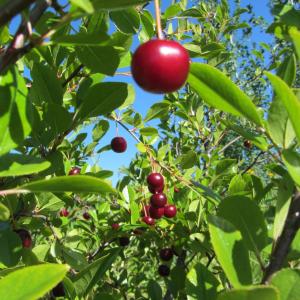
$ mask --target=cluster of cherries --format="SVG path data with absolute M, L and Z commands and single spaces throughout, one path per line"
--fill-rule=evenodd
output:
M 159 219 L 164 216 L 168 218 L 172 218 L 176 216 L 177 210 L 175 205 L 167 205 L 167 196 L 163 193 L 164 187 L 164 180 L 163 176 L 159 173 L 151 173 L 147 178 L 148 187 L 150 192 L 153 194 L 150 199 L 150 205 L 144 206 L 144 211 L 142 212 L 144 216 L 141 220 L 148 225 L 155 225 L 155 219 Z

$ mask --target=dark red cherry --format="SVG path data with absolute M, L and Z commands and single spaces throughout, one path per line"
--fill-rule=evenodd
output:
M 155 225 L 155 221 L 152 217 L 148 216 L 144 216 L 142 219 L 142 221 L 148 225 L 152 226 Z
M 31 248 L 32 244 L 32 239 L 30 234 L 27 230 L 23 229 L 20 229 L 15 231 L 19 236 L 22 242 L 23 248 Z
M 117 153 L 121 153 L 125 152 L 127 148 L 127 144 L 126 140 L 122 137 L 116 137 L 111 140 L 111 147 L 113 151 Z
M 164 207 L 164 216 L 168 218 L 172 218 L 176 216 L 177 210 L 175 205 L 168 205 Z
M 73 167 L 69 172 L 68 175 L 70 176 L 75 175 L 79 175 L 81 171 L 81 168 L 77 167 Z
M 118 223 L 114 223 L 111 225 L 112 229 L 117 230 L 121 227 L 120 226 Z
M 62 208 L 60 211 L 60 216 L 63 217 L 67 217 L 69 214 L 68 210 L 66 208 Z
M 130 240 L 128 237 L 124 236 L 125 237 L 120 237 L 119 240 L 119 245 L 123 247 L 127 246 L 128 244 L 129 246 Z
M 163 192 L 164 186 L 158 187 L 153 187 L 149 185 L 148 184 L 148 188 L 150 192 L 150 193 L 154 194 L 161 193 Z
M 152 187 L 153 188 L 162 188 L 164 185 L 164 180 L 163 176 L 159 173 L 152 173 L 148 175 L 147 180 L 148 186 Z
M 181 192 L 180 191 L 180 189 L 179 188 L 175 186 L 174 188 L 174 192 L 177 193 Z
M 152 195 L 150 199 L 151 205 L 157 208 L 161 208 L 165 206 L 167 202 L 167 198 L 165 194 L 161 193 L 157 193 L 157 194 Z
M 89 220 L 90 218 L 90 214 L 88 212 L 84 212 L 83 214 L 83 218 L 86 220 Z
M 249 149 L 253 146 L 252 145 L 251 141 L 247 140 L 245 140 L 244 143 L 244 147 L 248 149 Z
M 159 219 L 163 217 L 164 213 L 164 208 L 162 207 L 163 208 L 158 208 L 151 206 L 150 205 L 149 213 L 151 218 L 155 219 Z
M 158 272 L 161 276 L 165 277 L 169 275 L 170 274 L 170 270 L 168 266 L 164 265 L 160 265 L 158 269 Z
M 133 56 L 131 64 L 131 71 L 134 79 L 139 86 L 145 90 L 152 93 L 170 93 L 177 90 L 183 86 L 187 78 L 189 72 L 190 60 L 188 52 L 182 45 L 175 41 L 158 39 L 151 40 L 139 46 Z
M 51 292 L 54 298 L 55 297 L 63 297 L 65 296 L 65 292 L 64 287 L 62 282 L 61 281 L 58 285 L 53 288 Z
M 160 250 L 160 258 L 164 261 L 168 261 L 172 259 L 173 255 L 173 250 L 170 248 L 164 248 Z

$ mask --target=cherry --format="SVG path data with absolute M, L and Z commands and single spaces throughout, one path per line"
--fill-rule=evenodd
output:
M 24 229 L 20 229 L 15 231 L 19 236 L 22 242 L 23 248 L 31 248 L 32 244 L 32 241 L 30 233 L 26 230 Z
M 117 230 L 121 227 L 120 226 L 118 223 L 114 223 L 111 225 L 112 229 Z
M 68 175 L 70 176 L 75 175 L 79 175 L 81 171 L 82 170 L 78 167 L 74 167 L 69 171 Z
M 62 282 L 58 283 L 52 290 L 52 292 L 51 290 L 53 296 L 56 297 L 63 297 L 65 296 L 65 292 L 64 287 Z
M 68 210 L 66 208 L 62 208 L 60 211 L 60 216 L 63 217 L 67 217 L 69 214 Z
M 244 143 L 244 147 L 247 147 L 245 148 L 249 149 L 253 146 L 252 145 L 251 141 L 247 140 L 245 140 Z
M 141 211 L 141 216 L 149 216 L 150 212 L 149 214 L 150 205 L 144 205 L 143 209 Z M 145 213 L 146 211 L 146 215 Z
M 121 153 L 125 152 L 127 148 L 127 144 L 126 140 L 122 137 L 116 137 L 111 140 L 111 147 L 113 151 L 117 153 Z
M 159 187 L 155 187 L 155 188 L 149 185 L 148 186 L 149 191 L 153 194 L 162 193 L 164 188 L 164 186 Z
M 180 189 L 179 188 L 175 186 L 174 188 L 174 192 L 177 193 L 181 192 L 180 191 Z
M 163 208 L 158 208 L 151 206 L 149 210 L 150 217 L 155 219 L 159 219 L 163 217 L 164 213 L 164 208 L 162 207 Z
M 83 218 L 86 220 L 89 220 L 90 218 L 90 214 L 88 212 L 84 212 L 83 214 Z
M 130 242 L 130 239 L 128 237 L 124 236 L 122 237 L 120 237 L 119 240 L 119 245 L 123 247 L 127 246 Z
M 168 218 L 172 218 L 175 217 L 175 216 L 177 212 L 176 206 L 174 205 L 168 205 L 164 207 L 164 216 Z
M 150 199 L 151 204 L 153 207 L 160 208 L 165 206 L 167 202 L 167 198 L 165 194 L 161 193 L 157 193 L 157 194 L 152 195 Z
M 152 226 L 155 225 L 155 221 L 152 217 L 148 216 L 144 216 L 142 219 L 142 221 L 148 225 Z
M 133 77 L 139 86 L 148 92 L 157 93 L 170 93 L 175 91 L 182 87 L 186 80 L 189 72 L 190 59 L 187 50 L 177 42 L 169 40 L 155 39 L 147 42 L 138 47 L 132 58 L 131 66 L 131 70 Z
M 164 261 L 168 261 L 172 259 L 173 255 L 173 250 L 170 248 L 164 248 L 160 250 L 160 258 Z
M 170 270 L 168 266 L 164 265 L 160 265 L 158 269 L 158 272 L 161 276 L 165 277 L 169 275 L 170 274 Z
M 148 175 L 147 180 L 148 186 L 152 188 L 162 188 L 164 185 L 164 180 L 163 176 L 159 173 L 152 173 Z

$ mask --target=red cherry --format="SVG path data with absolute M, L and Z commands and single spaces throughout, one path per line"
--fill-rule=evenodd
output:
M 172 259 L 173 255 L 173 250 L 170 248 L 163 248 L 165 249 L 161 249 L 160 252 L 160 258 L 164 261 L 168 261 Z
M 155 219 L 159 219 L 163 217 L 164 213 L 164 208 L 162 207 L 163 208 L 158 208 L 151 206 L 149 210 L 150 217 Z
M 172 218 L 176 216 L 177 210 L 175 205 L 168 205 L 164 207 L 164 216 L 168 218 Z
M 121 227 L 120 226 L 118 223 L 114 223 L 111 225 L 112 229 L 117 230 Z
M 127 246 L 130 242 L 130 239 L 128 237 L 124 236 L 125 237 L 120 237 L 119 240 L 119 245 L 123 247 Z
M 121 153 L 125 152 L 127 148 L 127 144 L 126 140 L 122 137 L 116 137 L 111 140 L 111 147 L 113 151 L 117 153 Z
M 144 216 L 142 219 L 142 221 L 148 225 L 152 226 L 155 225 L 155 221 L 152 217 L 148 216 Z
M 155 188 L 149 185 L 148 187 L 149 191 L 153 194 L 162 193 L 164 188 L 164 186 L 158 187 Z
M 78 167 L 74 167 L 69 171 L 68 175 L 70 176 L 75 175 L 79 175 L 81 171 L 82 170 Z
M 245 140 L 244 143 L 244 147 L 247 147 L 245 148 L 249 149 L 253 146 L 252 145 L 251 141 L 247 140 Z
M 152 195 L 150 199 L 151 205 L 157 208 L 161 208 L 165 206 L 167 202 L 167 198 L 165 194 L 161 193 L 157 193 L 157 194 Z
M 165 277 L 169 275 L 170 274 L 170 270 L 168 266 L 164 265 L 160 265 L 158 269 L 158 272 L 161 276 Z
M 159 173 L 152 173 L 148 175 L 147 180 L 148 186 L 152 187 L 153 188 L 162 188 L 164 185 L 164 180 L 163 176 Z
M 83 214 L 83 218 L 86 220 L 89 220 L 90 218 L 90 214 L 88 212 L 84 212 Z
M 60 211 L 60 216 L 63 217 L 67 217 L 69 214 L 68 210 L 66 208 L 62 208 Z
M 176 187 L 174 187 L 174 191 L 175 193 L 179 193 L 180 191 L 180 189 Z
M 157 40 L 151 40 L 138 47 L 133 56 L 131 66 L 131 70 L 133 77 L 139 86 L 148 92 L 157 93 L 171 93 L 183 86 L 188 76 L 190 63 L 189 55 L 186 49 L 177 42 L 168 40 L 155 39 Z
M 149 216 L 150 212 L 149 214 L 150 205 L 144 205 L 142 210 L 141 211 L 141 216 Z
M 23 248 L 31 248 L 32 244 L 32 241 L 30 233 L 26 230 L 24 229 L 20 229 L 15 231 L 19 236 L 22 242 Z

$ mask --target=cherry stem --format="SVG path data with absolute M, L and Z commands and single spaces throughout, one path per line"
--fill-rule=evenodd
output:
M 163 35 L 161 23 L 161 14 L 159 0 L 155 0 L 154 3 L 155 1 L 155 6 L 156 22 L 156 27 L 157 35 L 158 39 L 163 39 Z

